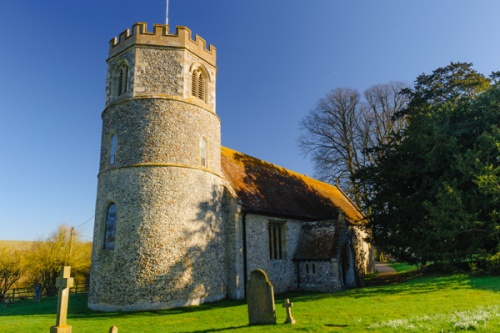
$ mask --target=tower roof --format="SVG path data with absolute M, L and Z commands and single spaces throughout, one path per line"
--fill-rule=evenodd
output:
M 339 248 L 341 244 L 341 235 L 344 230 L 343 229 L 344 222 L 338 220 L 332 221 L 311 222 L 303 224 L 301 230 L 298 244 L 294 257 L 295 260 L 328 260 L 333 258 L 337 258 L 340 249 Z
M 241 153 L 222 146 L 221 160 L 223 173 L 233 189 L 244 210 L 248 212 L 265 213 L 315 220 L 327 220 L 336 219 L 341 208 L 347 221 L 354 223 L 363 219 L 363 215 L 360 211 L 344 193 L 335 186 L 286 169 L 267 162 Z

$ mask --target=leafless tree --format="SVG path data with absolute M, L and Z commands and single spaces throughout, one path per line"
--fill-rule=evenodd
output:
M 367 117 L 369 121 L 366 125 L 366 130 L 369 134 L 369 139 L 364 148 L 375 147 L 381 143 L 386 143 L 389 139 L 389 135 L 393 132 L 399 132 L 404 128 L 405 122 L 405 118 L 396 114 L 403 109 L 408 101 L 407 95 L 400 94 L 402 89 L 408 88 L 408 86 L 401 82 L 395 81 L 387 84 L 381 84 L 375 85 L 369 88 L 364 92 L 365 102 L 368 108 Z M 369 158 L 369 163 L 373 162 L 372 158 Z
M 315 165 L 316 175 L 319 179 L 336 184 L 346 191 L 359 206 L 363 207 L 363 189 L 353 182 L 353 176 L 360 167 L 374 162 L 374 153 L 368 149 L 380 143 L 387 142 L 391 131 L 399 131 L 404 125 L 404 119 L 395 116 L 405 105 L 407 100 L 404 95 L 399 94 L 400 90 L 406 87 L 402 82 L 391 82 L 372 86 L 364 92 L 365 100 L 361 100 L 361 96 L 357 90 L 342 88 L 335 89 L 319 100 L 317 104 L 300 123 L 302 133 L 299 139 L 299 146 L 304 153 L 312 158 Z

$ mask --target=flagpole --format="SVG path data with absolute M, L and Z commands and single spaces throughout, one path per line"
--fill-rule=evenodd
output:
M 169 0 L 166 0 L 166 25 L 167 25 L 169 24 L 168 15 Z

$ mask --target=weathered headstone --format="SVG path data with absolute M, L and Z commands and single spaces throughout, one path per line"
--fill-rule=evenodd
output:
M 292 317 L 291 308 L 293 305 L 293 303 L 288 299 L 286 299 L 286 302 L 281 306 L 284 308 L 286 308 L 287 317 L 284 323 L 295 324 L 295 319 Z
M 36 301 L 41 301 L 42 294 L 43 288 L 41 284 L 39 283 L 38 282 L 35 286 L 34 295 L 33 300 Z
M 112 326 L 109 331 L 109 333 L 118 333 L 118 327 L 116 326 Z
M 273 285 L 270 283 L 266 274 L 263 270 L 257 269 L 250 274 L 250 280 L 247 286 L 247 297 L 248 307 L 249 323 L 250 325 L 257 324 L 276 324 L 276 319 L 274 298 Z
M 60 276 L 56 281 L 56 285 L 59 289 L 58 300 L 57 314 L 56 325 L 50 328 L 50 333 L 72 333 L 72 327 L 66 323 L 67 317 L 68 308 L 69 290 L 73 285 L 74 281 L 70 276 L 71 266 L 65 266 L 61 268 Z

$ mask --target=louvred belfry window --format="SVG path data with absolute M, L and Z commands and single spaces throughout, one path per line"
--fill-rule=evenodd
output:
M 206 85 L 205 80 L 206 80 L 202 71 L 198 68 L 193 70 L 192 75 L 192 88 L 191 92 L 193 96 L 204 101 L 205 101 L 205 91 Z
M 116 77 L 116 96 L 120 96 L 127 92 L 128 88 L 128 66 L 124 63 L 119 66 Z

